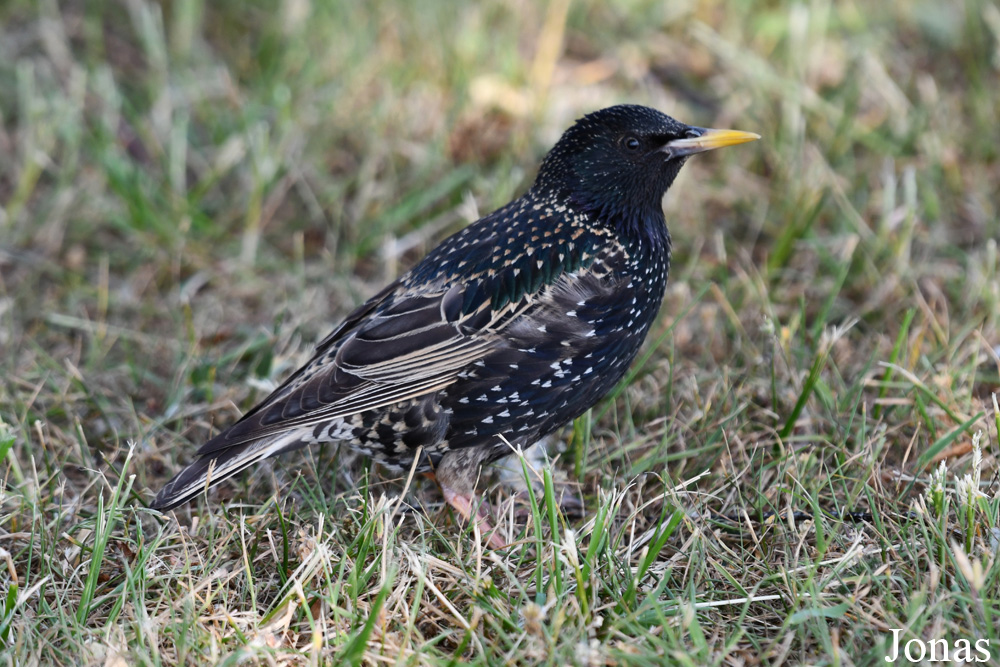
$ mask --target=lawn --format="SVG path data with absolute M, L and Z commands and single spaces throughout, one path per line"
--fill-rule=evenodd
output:
M 8 1 L 0 5 L 0 622 L 0 665 L 370 664 L 883 665 L 896 637 L 911 650 L 961 651 L 962 642 L 988 642 L 989 661 L 1000 665 L 1000 407 L 1000 87 L 1000 6 L 993 0 L 918 2 L 597 2 L 314 2 L 310 0 Z M 626 382 L 547 445 L 488 475 L 490 503 L 513 547 L 486 551 L 427 479 L 391 473 L 348 451 L 329 445 L 276 458 L 167 516 L 147 508 L 153 492 L 191 459 L 197 446 L 267 395 L 341 318 L 451 233 L 525 191 L 544 153 L 576 117 L 622 101 L 653 106 L 690 124 L 758 132 L 762 141 L 692 158 L 663 202 L 674 243 L 671 280 L 660 316 Z M 566 488 L 583 500 L 583 517 L 564 513 L 555 498 Z M 528 478 L 536 489 L 526 503 L 509 502 Z

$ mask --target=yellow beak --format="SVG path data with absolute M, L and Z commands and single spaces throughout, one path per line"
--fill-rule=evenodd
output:
M 683 156 L 729 146 L 755 141 L 761 138 L 759 134 L 734 130 L 691 127 L 692 130 L 701 132 L 700 136 L 675 140 L 668 143 L 661 149 L 674 157 Z

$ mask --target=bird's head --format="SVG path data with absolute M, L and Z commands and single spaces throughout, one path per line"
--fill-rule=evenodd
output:
M 643 235 L 655 239 L 666 234 L 663 223 L 662 198 L 688 157 L 692 154 L 759 139 L 759 135 L 741 131 L 708 129 L 686 125 L 654 109 L 636 105 L 620 105 L 603 109 L 584 116 L 568 129 L 543 161 L 534 188 L 541 191 L 557 192 L 606 223 L 618 226 L 623 233 Z

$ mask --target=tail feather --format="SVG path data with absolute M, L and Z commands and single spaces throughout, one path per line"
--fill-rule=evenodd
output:
M 302 444 L 300 434 L 296 432 L 286 432 L 272 437 L 233 446 L 198 459 L 173 477 L 157 494 L 151 504 L 151 508 L 163 511 L 168 511 L 192 499 L 204 491 L 216 485 L 265 458 L 294 449 Z

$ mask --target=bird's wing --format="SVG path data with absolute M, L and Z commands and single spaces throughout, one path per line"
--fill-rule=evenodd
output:
M 198 453 L 203 457 L 241 444 L 376 409 L 433 392 L 452 384 L 461 372 L 503 344 L 502 329 L 537 307 L 545 286 L 553 284 L 565 272 L 574 270 L 586 257 L 586 246 L 581 242 L 561 244 L 544 240 L 541 219 L 531 221 L 530 232 L 539 236 L 538 249 L 528 254 L 530 261 L 511 263 L 511 211 L 520 209 L 513 204 L 495 212 L 446 240 L 407 274 L 357 309 L 333 332 L 319 344 L 315 357 L 233 426 L 203 445 Z
M 467 285 L 457 284 L 413 293 L 396 283 L 353 312 L 338 329 L 320 343 L 314 358 L 233 426 L 203 445 L 198 454 L 204 456 L 248 442 L 265 438 L 295 428 L 306 427 L 390 405 L 438 390 L 453 382 L 461 371 L 486 354 L 496 343 L 495 324 L 506 321 L 531 304 L 525 300 L 496 311 L 491 309 L 488 300 L 472 312 L 463 312 Z

